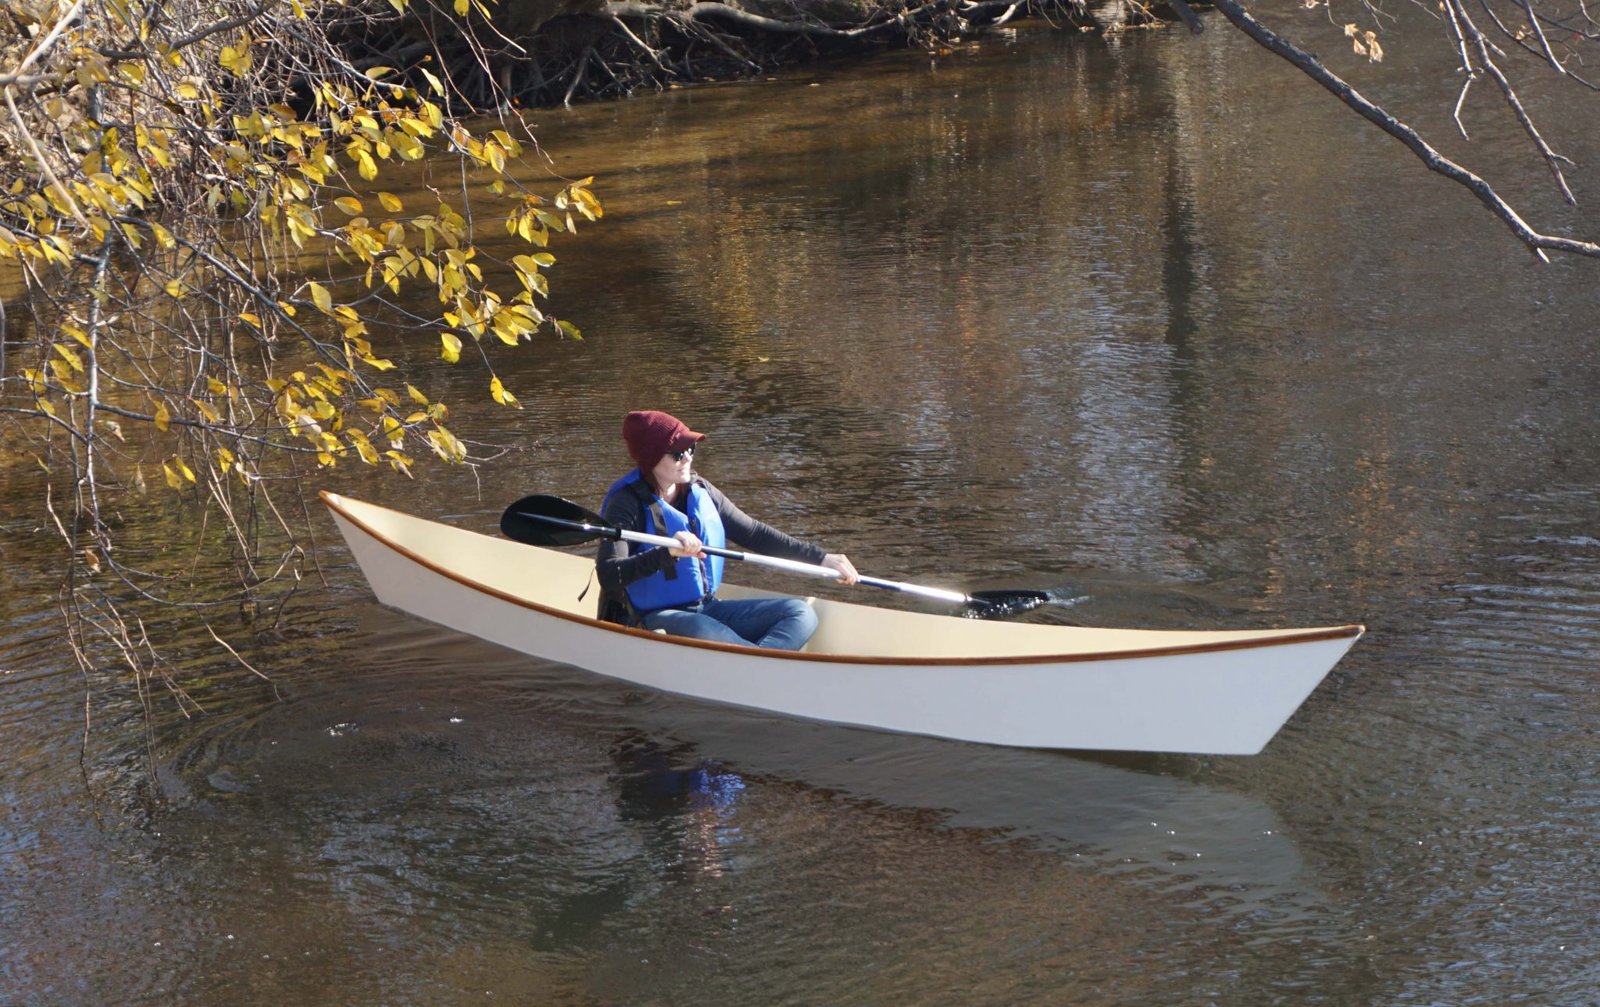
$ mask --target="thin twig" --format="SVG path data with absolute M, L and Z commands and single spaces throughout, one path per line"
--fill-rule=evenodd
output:
M 1545 161 L 1562 196 L 1569 205 L 1576 205 L 1577 201 L 1569 188 L 1560 166 L 1562 162 L 1572 164 L 1572 160 L 1553 151 L 1546 142 L 1522 104 L 1517 94 L 1490 54 L 1484 37 L 1465 10 L 1461 9 L 1458 14 L 1469 33 L 1470 40 L 1478 47 L 1480 59 L 1485 70 L 1500 87 L 1504 98 L 1514 115 Z M 1459 0 L 1445 0 L 1447 7 L 1457 7 Z
M 272 686 L 275 699 L 281 699 L 277 686 L 273 679 L 256 668 L 243 658 L 235 648 L 217 634 L 208 621 L 204 625 L 214 641 L 225 649 L 246 669 Z

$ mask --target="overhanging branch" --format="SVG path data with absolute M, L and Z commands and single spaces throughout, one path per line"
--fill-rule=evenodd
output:
M 1406 146 L 1429 169 L 1465 187 L 1509 227 L 1519 240 L 1543 261 L 1548 261 L 1547 250 L 1600 258 L 1600 244 L 1544 234 L 1531 227 L 1485 180 L 1437 151 L 1414 129 L 1367 99 L 1313 56 L 1277 34 L 1258 21 L 1234 0 L 1214 0 L 1214 7 L 1237 28 L 1265 48 L 1281 57 L 1321 85 L 1347 106 Z

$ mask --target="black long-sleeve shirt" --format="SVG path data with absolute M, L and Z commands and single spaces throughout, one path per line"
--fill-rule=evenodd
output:
M 820 547 L 793 537 L 747 515 L 709 482 L 697 476 L 693 481 L 694 491 L 707 494 L 722 521 L 728 541 L 752 552 L 820 565 L 827 552 Z M 676 561 L 668 548 L 653 546 L 634 552 L 627 541 L 606 539 L 601 542 L 597 557 L 598 578 L 603 591 L 614 598 L 624 598 L 626 585 L 670 568 Z M 638 496 L 631 492 L 616 492 L 602 514 L 608 521 L 624 529 L 643 532 L 646 526 L 645 513 Z

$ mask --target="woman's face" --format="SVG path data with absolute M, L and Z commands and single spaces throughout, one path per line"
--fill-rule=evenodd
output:
M 651 475 L 658 489 L 664 489 L 669 486 L 688 484 L 692 477 L 692 464 L 694 449 L 690 448 L 678 453 L 682 457 L 676 457 L 671 452 L 664 454 L 653 469 Z

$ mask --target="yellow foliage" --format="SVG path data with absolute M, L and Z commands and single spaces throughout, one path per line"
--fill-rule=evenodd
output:
M 317 308 L 325 314 L 332 314 L 333 308 L 331 295 L 327 288 L 321 284 L 313 281 L 308 284 L 308 289 L 312 299 Z
M 351 456 L 411 476 L 415 446 L 451 464 L 467 460 L 467 447 L 449 428 L 450 409 L 430 395 L 426 365 L 414 364 L 391 380 L 378 376 L 428 354 L 406 355 L 399 340 L 438 338 L 440 360 L 460 365 L 466 337 L 481 341 L 481 364 L 548 331 L 578 339 L 578 329 L 535 306 L 549 294 L 550 238 L 603 215 L 589 177 L 535 193 L 521 176 L 527 136 L 512 127 L 460 118 L 449 78 L 420 65 L 375 66 L 357 75 L 318 77 L 295 108 L 288 104 L 284 65 L 337 65 L 338 59 L 286 64 L 279 49 L 298 33 L 316 36 L 303 0 L 261 9 L 243 0 L 176 4 L 154 0 L 91 0 L 68 22 L 66 0 L 38 0 L 3 7 L 52 43 L 30 58 L 28 87 L 10 89 L 19 111 L 0 120 L 0 161 L 19 150 L 35 168 L 0 178 L 0 268 L 15 264 L 43 285 L 61 314 L 33 354 L 7 354 L 31 416 L 75 425 L 96 414 L 81 402 L 120 406 L 121 423 L 153 430 L 165 482 L 176 491 L 198 484 L 186 457 L 204 464 L 212 493 L 233 482 L 265 486 L 266 458 L 312 458 L 325 467 Z M 472 228 L 496 220 L 533 249 L 506 262 L 479 250 Z M 403 164 L 446 178 L 429 161 L 467 168 L 457 191 L 389 180 Z M 33 47 L 0 45 L 0 78 L 20 72 L 14 62 Z M 508 409 L 522 406 L 491 369 L 488 397 Z M 478 0 L 453 0 L 453 11 L 475 23 L 492 9 Z M 402 305 L 416 323 L 396 328 L 392 308 Z M 115 284 L 96 283 L 95 263 L 113 271 Z M 116 114 L 92 116 L 91 96 Z M 135 460 L 127 482 L 143 485 Z M 388 0 L 402 14 L 409 0 Z
M 441 336 L 442 345 L 441 356 L 446 362 L 453 364 L 459 362 L 462 346 L 462 341 L 452 333 L 444 332 Z
M 245 37 L 235 44 L 223 47 L 219 62 L 222 66 L 235 76 L 242 77 L 246 76 L 251 68 L 252 62 L 249 37 Z
M 519 409 L 522 407 L 515 396 L 505 389 L 499 377 L 495 376 L 491 381 L 491 396 L 498 404 Z

